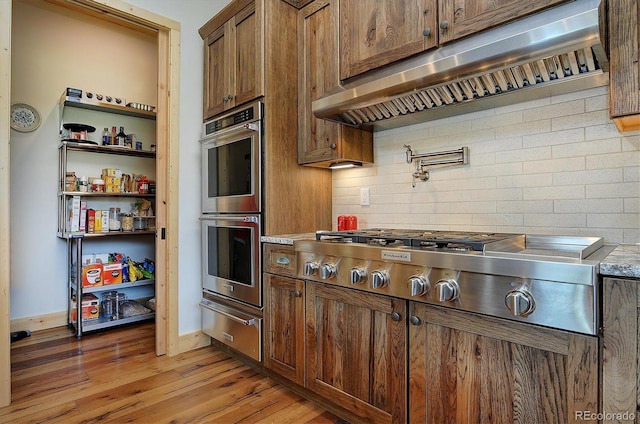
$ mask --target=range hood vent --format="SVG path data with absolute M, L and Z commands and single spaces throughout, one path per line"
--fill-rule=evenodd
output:
M 456 42 L 350 80 L 338 90 L 313 102 L 313 112 L 317 117 L 352 126 L 372 126 L 376 129 L 387 129 L 473 111 L 601 86 L 608 84 L 608 62 L 604 40 L 604 7 L 599 0 L 577 0 Z

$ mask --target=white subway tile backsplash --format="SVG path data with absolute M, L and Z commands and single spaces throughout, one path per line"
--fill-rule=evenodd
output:
M 568 143 L 585 141 L 584 128 L 574 128 L 561 131 L 555 131 L 551 133 L 540 133 L 523 136 L 523 145 L 525 148 L 529 148 L 545 146 L 551 146 Z
M 554 172 L 585 170 L 585 159 L 581 156 L 576 157 L 553 159 L 538 161 L 528 161 L 523 163 L 523 174 L 532 174 Z
M 601 199 L 580 199 L 570 200 L 563 199 L 559 200 L 554 200 L 552 212 L 559 213 L 580 213 L 588 211 L 592 213 L 621 213 L 624 211 L 623 204 L 623 199 L 608 199 L 604 201 Z
M 360 168 L 333 172 L 333 215 L 357 214 L 360 227 L 407 228 L 446 230 L 496 231 L 536 234 L 559 234 L 604 237 L 608 243 L 640 243 L 640 133 L 620 134 L 608 116 L 608 96 L 606 87 L 596 88 L 414 125 L 374 133 L 374 164 Z M 416 164 L 406 164 L 404 144 L 410 144 L 415 154 L 455 149 L 465 146 L 469 147 L 469 165 L 430 169 L 430 180 L 411 183 Z M 371 205 L 364 207 L 359 204 L 360 187 L 370 187 Z

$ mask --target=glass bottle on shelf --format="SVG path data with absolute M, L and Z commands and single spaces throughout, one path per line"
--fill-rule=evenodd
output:
M 114 126 L 113 125 L 110 136 L 110 140 L 109 144 L 112 145 L 117 145 L 116 136 L 117 136 L 116 127 Z
M 121 126 L 119 127 L 119 131 L 116 136 L 117 143 L 115 143 L 119 146 L 124 147 L 126 146 L 126 135 L 124 132 L 124 128 L 125 127 Z

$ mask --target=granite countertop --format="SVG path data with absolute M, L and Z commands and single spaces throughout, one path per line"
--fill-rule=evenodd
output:
M 640 279 L 640 244 L 624 244 L 616 247 L 600 264 L 600 274 L 605 276 L 624 277 L 635 278 Z
M 285 245 L 293 245 L 296 240 L 316 240 L 316 233 L 299 233 L 297 234 L 273 235 L 261 236 L 261 242 L 265 243 L 269 243 Z

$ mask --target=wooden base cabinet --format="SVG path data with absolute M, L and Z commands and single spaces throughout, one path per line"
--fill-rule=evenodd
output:
M 264 273 L 263 279 L 265 300 L 264 329 L 264 363 L 266 367 L 286 378 L 302 386 L 304 385 L 305 356 L 304 341 L 304 295 L 305 285 L 304 281 L 283 276 Z
M 598 337 L 583 335 L 512 322 L 446 309 L 410 302 L 409 349 L 409 415 L 411 423 L 456 423 L 460 424 L 485 422 L 500 423 L 556 423 L 560 424 L 584 422 L 584 415 L 598 411 Z
M 307 352 L 306 387 L 327 399 L 331 400 L 371 423 L 406 423 L 407 365 L 407 345 L 406 301 L 379 295 L 306 281 L 306 344 Z
M 609 423 L 640 423 L 640 365 L 640 350 L 638 349 L 640 337 L 640 280 L 605 278 L 603 284 L 603 319 L 602 368 L 602 411 L 609 414 L 602 422 Z

